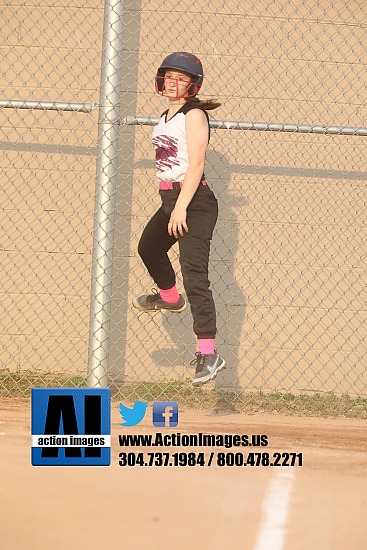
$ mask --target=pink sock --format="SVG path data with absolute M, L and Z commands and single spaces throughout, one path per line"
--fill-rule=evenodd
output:
M 165 290 L 159 289 L 159 292 L 162 300 L 172 304 L 177 302 L 180 298 L 180 296 L 176 287 L 177 286 L 173 286 L 172 288 Z
M 214 349 L 215 343 L 215 339 L 199 339 L 199 351 L 202 355 L 213 354 L 215 353 L 215 347 Z

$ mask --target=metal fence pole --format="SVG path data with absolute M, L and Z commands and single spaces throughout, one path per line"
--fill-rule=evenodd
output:
M 214 120 L 210 119 L 209 123 L 210 127 L 216 129 L 250 130 L 261 131 L 281 132 L 298 133 L 336 135 L 346 135 L 367 136 L 367 128 L 363 127 L 332 126 L 318 125 L 312 125 L 288 123 L 246 122 L 248 121 Z M 141 126 L 145 125 L 150 126 L 158 125 L 159 118 L 155 117 L 127 116 L 122 121 L 125 125 Z
M 86 113 L 90 113 L 98 104 L 83 103 L 79 103 L 73 102 L 74 103 L 58 102 L 36 101 L 32 101 L 24 100 L 26 101 L 14 100 L 0 100 L 0 108 L 18 109 L 39 110 L 46 111 L 46 110 L 79 112 Z
M 89 387 L 107 387 L 107 371 L 108 367 L 112 277 L 112 264 L 115 200 L 117 169 L 118 141 L 120 117 L 121 86 L 123 54 L 123 26 L 124 0 L 106 0 L 105 4 L 104 19 L 100 103 L 97 164 L 94 231 L 91 291 L 91 304 L 89 338 L 89 351 L 87 383 Z

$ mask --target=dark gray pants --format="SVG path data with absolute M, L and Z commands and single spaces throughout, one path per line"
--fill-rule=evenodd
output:
M 190 305 L 193 318 L 193 330 L 198 338 L 215 338 L 216 332 L 216 313 L 208 276 L 208 269 L 210 249 L 210 243 L 218 215 L 218 206 L 216 198 L 207 185 L 200 184 L 187 210 L 187 224 L 190 232 L 176 238 L 168 234 L 167 228 L 170 216 L 179 194 L 177 190 L 160 191 L 162 205 L 148 223 L 143 232 L 138 245 L 138 251 L 148 271 L 159 289 L 171 289 L 176 283 L 176 277 L 167 252 L 177 241 L 179 246 L 179 256 L 184 287 Z

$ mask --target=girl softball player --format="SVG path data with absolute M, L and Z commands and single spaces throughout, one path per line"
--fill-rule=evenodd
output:
M 190 305 L 193 318 L 193 329 L 198 339 L 198 351 L 196 355 L 196 370 L 193 380 L 193 385 L 201 385 L 213 378 L 225 365 L 225 361 L 215 350 L 216 313 L 208 276 L 210 243 L 218 215 L 217 200 L 205 180 L 204 171 L 205 156 L 210 136 L 209 119 L 206 111 L 219 107 L 220 103 L 199 100 L 196 96 L 203 82 L 203 66 L 196 56 L 186 52 L 175 52 L 166 57 L 158 69 L 155 81 L 156 92 L 168 99 L 168 109 L 161 115 L 158 125 L 154 128 L 152 140 L 156 155 L 156 168 L 162 205 L 145 227 L 138 246 L 138 252 L 159 290 L 153 294 L 136 297 L 133 301 L 133 306 L 141 311 L 150 312 L 161 310 L 180 312 L 186 308 L 186 301 L 176 288 L 176 277 L 167 253 L 174 243 L 178 242 L 184 288 Z

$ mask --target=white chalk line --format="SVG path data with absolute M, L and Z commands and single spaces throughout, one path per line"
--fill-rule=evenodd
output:
M 287 469 L 279 467 L 273 469 L 273 475 L 269 484 L 262 506 L 262 516 L 260 526 L 253 550 L 282 550 L 286 534 L 289 504 L 295 477 L 294 468 Z

